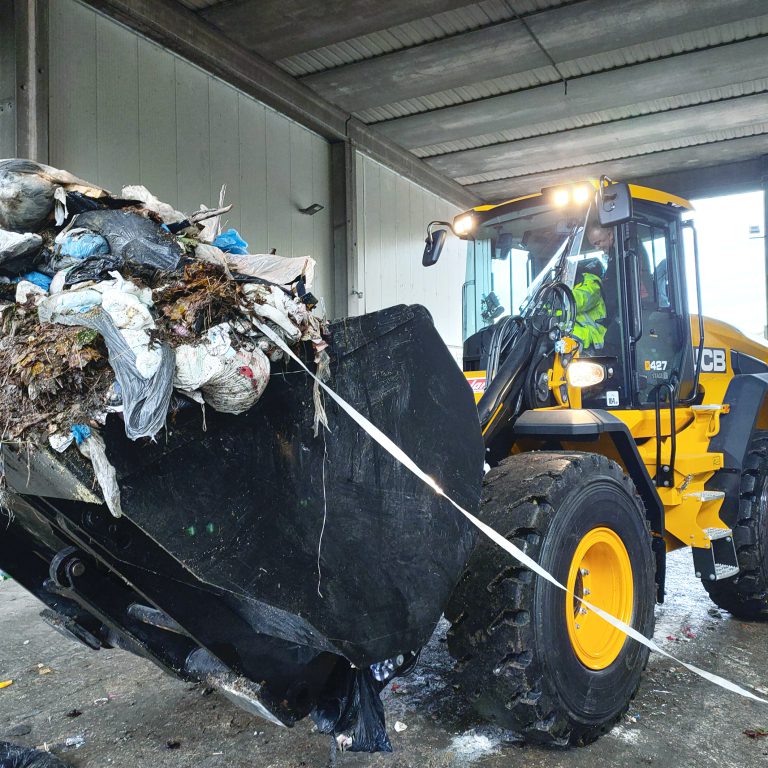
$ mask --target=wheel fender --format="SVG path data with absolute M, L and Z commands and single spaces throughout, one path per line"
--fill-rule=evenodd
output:
M 728 415 L 720 420 L 720 431 L 710 440 L 709 451 L 723 453 L 723 469 L 741 472 L 743 468 L 743 463 L 755 430 L 759 413 L 768 394 L 768 373 L 752 373 L 733 376 L 729 384 L 723 401 L 731 406 Z

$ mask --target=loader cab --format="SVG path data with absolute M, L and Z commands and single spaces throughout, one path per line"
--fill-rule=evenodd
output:
M 558 205 L 556 195 L 545 192 L 496 206 L 479 208 L 457 219 L 464 227 L 471 216 L 471 230 L 465 235 L 467 243 L 466 279 L 463 288 L 464 371 L 484 384 L 474 388 L 479 401 L 499 370 L 521 320 L 543 329 L 535 313 L 549 315 L 547 331 L 539 334 L 522 389 L 525 408 L 560 406 L 609 409 L 644 409 L 691 399 L 694 393 L 694 366 L 682 247 L 681 215 L 689 205 L 681 199 L 633 186 L 631 219 L 606 228 L 599 225 L 593 188 L 587 198 Z M 569 398 L 568 393 L 552 387 L 552 374 L 560 335 L 576 336 L 584 323 L 598 326 L 592 336 L 582 328 L 579 356 L 603 368 L 603 380 L 579 386 L 579 398 Z M 537 302 L 543 288 L 564 284 L 579 306 L 554 310 L 547 300 Z M 585 284 L 594 291 L 597 285 L 601 304 L 585 311 Z M 577 328 L 566 329 L 551 321 L 553 313 Z

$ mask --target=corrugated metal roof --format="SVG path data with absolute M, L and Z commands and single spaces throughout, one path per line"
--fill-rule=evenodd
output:
M 610 146 L 606 145 L 604 151 L 592 153 L 589 158 L 588 163 L 607 162 L 670 150 L 701 145 L 734 139 L 756 136 L 768 135 L 768 122 L 760 122 L 749 126 L 728 130 L 716 130 L 700 134 L 684 136 L 660 142 L 650 142 L 634 147 L 632 151 L 612 152 Z M 469 185 L 501 180 L 511 178 L 508 173 L 494 173 L 480 174 L 458 178 L 458 182 L 465 185 Z M 569 166 L 541 164 L 541 167 L 530 168 L 525 175 L 563 170 L 569 167 L 578 167 L 584 164 L 582 160 Z
M 513 20 L 517 16 L 506 0 L 484 0 L 481 2 L 421 19 L 304 53 L 278 60 L 274 62 L 291 75 L 298 77 L 357 62 L 481 28 L 503 21 Z M 574 0 L 516 0 L 515 9 L 519 15 L 524 16 L 535 12 L 568 4 Z
M 751 81 L 649 101 L 542 123 L 526 125 L 518 128 L 415 149 L 414 154 L 425 159 L 430 157 L 539 136 L 558 133 L 608 122 L 617 121 L 649 114 L 655 114 L 680 108 L 768 92 L 768 78 Z
M 768 35 L 768 14 L 762 16 L 700 30 L 564 62 L 558 62 L 558 68 L 567 79 L 684 53 L 757 37 Z M 358 112 L 354 115 L 365 123 L 374 123 L 462 103 L 469 102 L 559 81 L 561 77 L 554 67 L 542 67 L 524 72 L 435 93 L 427 96 L 405 100 Z
M 200 10 L 208 8 L 226 1 L 227 0 L 178 0 L 181 4 L 193 10 Z

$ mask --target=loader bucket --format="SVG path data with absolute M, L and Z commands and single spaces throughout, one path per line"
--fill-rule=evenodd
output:
M 288 726 L 311 711 L 339 662 L 359 668 L 416 651 L 429 639 L 473 546 L 475 533 L 459 513 L 383 450 L 329 399 L 325 399 L 329 428 L 314 436 L 313 380 L 295 364 L 275 365 L 263 398 L 244 415 L 230 416 L 185 401 L 171 413 L 158 442 L 127 440 L 120 417 L 111 415 L 103 431 L 109 460 L 116 467 L 124 515 L 113 519 L 99 497 L 90 464 L 73 449 L 59 455 L 47 450 L 3 449 L 12 520 L 0 533 L 0 567 L 43 601 L 47 620 L 63 632 L 94 648 L 118 646 L 147 657 L 182 679 L 206 681 L 251 711 Z M 422 306 L 400 306 L 331 324 L 329 337 L 331 364 L 330 386 L 388 435 L 466 509 L 477 509 L 485 454 L 472 392 Z M 311 362 L 311 348 L 301 352 Z

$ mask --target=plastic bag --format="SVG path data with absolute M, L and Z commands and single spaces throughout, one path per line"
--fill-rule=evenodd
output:
M 104 339 L 108 350 L 108 359 L 122 391 L 125 433 L 132 441 L 143 437 L 154 437 L 164 426 L 173 387 L 174 351 L 166 345 L 159 345 L 155 348 L 160 358 L 152 377 L 144 378 L 137 368 L 136 355 L 111 317 L 100 305 L 95 305 L 86 311 L 82 311 L 82 303 L 78 306 L 77 297 L 71 297 L 71 293 L 96 294 L 101 298 L 97 291 L 84 290 L 58 294 L 42 304 L 38 314 L 42 322 L 50 321 L 73 326 L 82 326 L 98 331 Z
M 51 216 L 54 210 L 56 191 L 63 189 L 65 193 L 78 192 L 93 198 L 105 197 L 109 193 L 67 172 L 29 160 L 14 158 L 0 161 L 0 227 L 17 232 L 27 232 L 39 230 Z
M 91 461 L 96 479 L 100 486 L 105 503 L 113 517 L 118 518 L 122 516 L 120 493 L 115 469 L 107 458 L 104 442 L 100 435 L 90 430 L 88 436 L 79 439 L 77 434 L 72 433 L 80 453 Z M 74 425 L 79 427 L 84 425 Z
M 213 245 L 227 253 L 241 255 L 247 255 L 248 244 L 241 237 L 237 230 L 230 228 L 217 236 L 213 241 Z
M 36 271 L 32 271 L 25 274 L 15 280 L 15 282 L 27 281 L 43 289 L 47 293 L 50 287 L 52 280 L 52 278 L 42 273 Z
M 202 343 L 195 345 L 181 345 L 176 350 L 176 362 L 174 376 L 174 386 L 183 393 L 191 396 L 199 390 L 205 402 L 218 411 L 235 414 L 243 413 L 255 404 L 262 394 L 269 380 L 270 366 L 268 359 L 260 349 L 234 351 L 231 345 L 228 324 L 221 324 L 210 329 Z
M 168 204 L 161 201 L 150 192 L 146 187 L 139 185 L 129 185 L 122 188 L 121 193 L 121 197 L 128 201 L 138 201 L 148 209 L 159 215 L 165 224 L 172 224 L 184 221 L 187 217 L 181 212 L 176 210 Z
M 91 230 L 103 236 L 108 243 L 112 259 L 116 262 L 112 268 L 116 268 L 127 262 L 166 271 L 176 270 L 182 254 L 182 248 L 172 235 L 156 222 L 138 213 L 131 211 L 103 209 L 86 212 L 78 215 L 76 220 L 77 226 Z
M 370 668 L 354 669 L 340 663 L 336 668 L 325 690 L 311 714 L 319 732 L 333 735 L 352 734 L 352 744 L 348 749 L 352 752 L 392 752 L 391 744 L 386 731 L 384 710 L 379 694 L 384 686 L 374 680 Z
M 14 745 L 8 742 L 0 742 L 0 768 L 67 768 L 67 766 L 52 754 L 45 752 L 25 747 Z
M 280 285 L 289 285 L 301 276 L 304 280 L 307 291 L 312 291 L 316 263 L 314 259 L 308 256 L 304 257 L 287 257 L 272 255 L 261 254 L 257 255 L 227 255 L 227 262 L 231 270 L 238 273 L 259 278 Z
M 85 260 L 68 269 L 65 281 L 65 286 L 71 286 L 83 282 L 100 280 L 104 275 L 121 267 L 123 263 L 120 259 L 111 255 L 107 255 L 100 258 L 93 258 Z
M 58 246 L 58 252 L 61 257 L 68 257 L 73 260 L 81 260 L 109 253 L 109 246 L 104 237 L 83 227 L 77 227 L 61 233 L 57 236 L 55 241 Z M 57 268 L 61 268 L 67 264 L 62 264 Z
M 42 249 L 42 236 L 32 233 L 17 233 L 0 229 L 0 270 L 12 274 L 17 274 L 28 271 L 34 266 L 36 260 Z
M 16 284 L 15 302 L 22 305 L 26 304 L 30 297 L 34 297 L 35 303 L 39 304 L 47 298 L 47 290 L 33 282 L 26 280 L 21 280 Z

